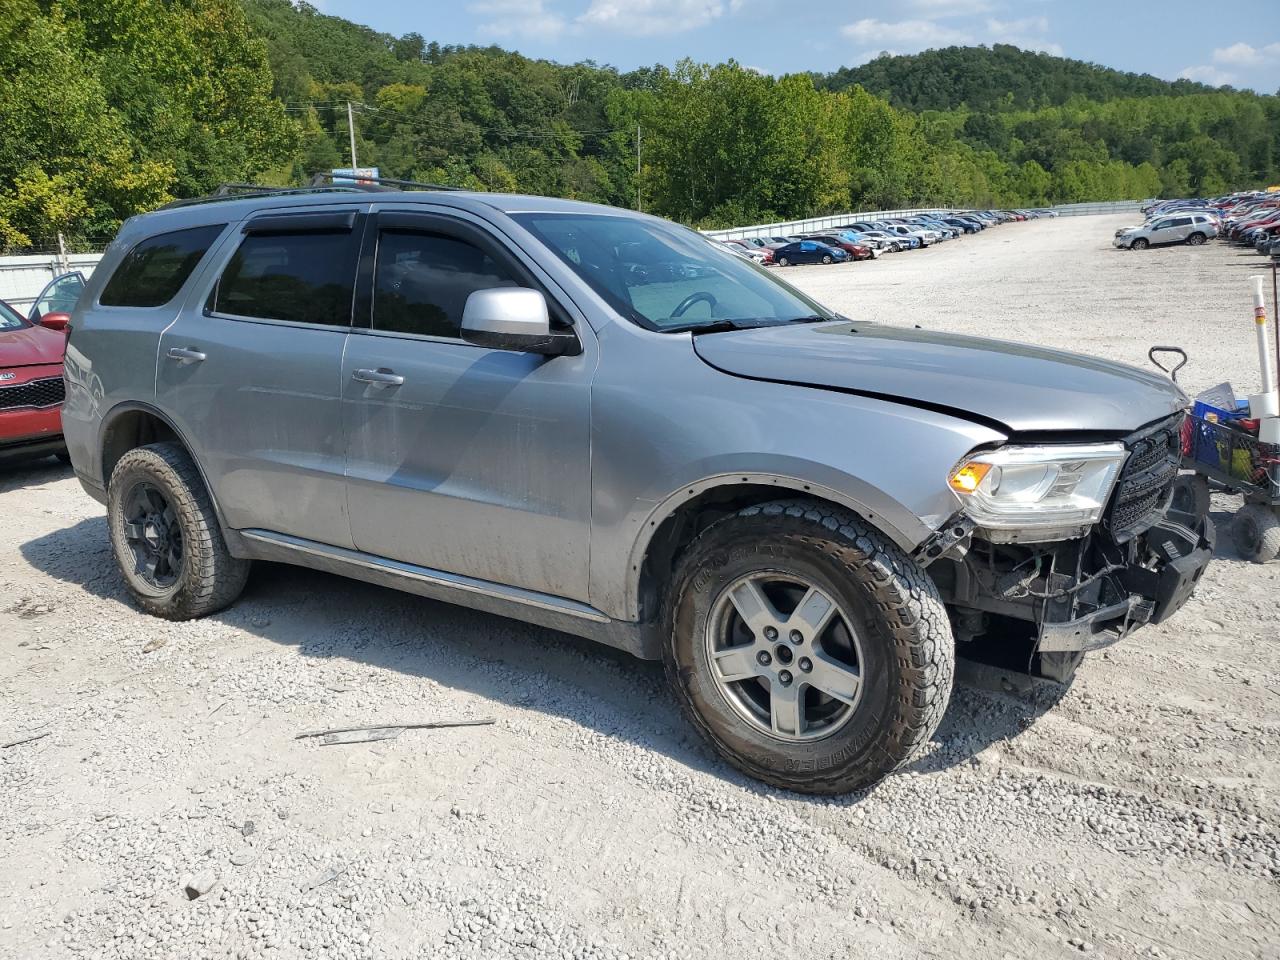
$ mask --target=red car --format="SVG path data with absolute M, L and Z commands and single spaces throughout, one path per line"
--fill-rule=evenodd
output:
M 5 302 L 0 301 L 0 461 L 29 457 L 56 455 L 66 460 L 66 453 L 62 438 L 61 407 L 64 395 L 63 364 L 68 316 L 64 313 L 45 313 L 38 324 L 31 323 Z
M 872 258 L 874 254 L 870 247 L 856 244 L 833 235 L 811 235 L 806 238 L 835 247 L 842 249 L 849 254 L 851 260 L 863 260 Z

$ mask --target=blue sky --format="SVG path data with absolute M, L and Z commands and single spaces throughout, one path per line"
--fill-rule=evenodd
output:
M 944 45 L 1003 42 L 1171 79 L 1183 76 L 1213 84 L 1226 83 L 1274 94 L 1280 87 L 1280 0 L 897 0 L 828 2 L 807 0 L 348 0 L 310 0 L 320 10 L 399 35 L 413 30 L 442 43 L 493 43 L 531 55 L 566 62 L 589 59 L 626 69 L 657 63 L 670 64 L 684 56 L 714 63 L 730 58 L 770 74 L 812 69 L 824 71 L 865 61 L 881 51 L 907 53 Z

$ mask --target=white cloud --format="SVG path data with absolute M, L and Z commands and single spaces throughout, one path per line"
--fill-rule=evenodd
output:
M 1237 81 L 1235 75 L 1210 65 L 1188 67 L 1179 73 L 1179 79 L 1186 79 L 1215 86 L 1230 85 L 1235 85 Z
M 704 26 L 723 15 L 726 8 L 723 0 L 591 0 L 587 10 L 576 20 L 580 25 L 619 31 L 640 36 L 650 36 L 683 32 Z M 735 13 L 744 6 L 744 0 L 730 0 L 730 9 Z
M 841 31 L 843 35 L 867 47 L 922 49 L 972 43 L 974 38 L 964 31 L 940 25 L 929 20 L 919 19 L 890 22 L 867 18 L 844 26 Z
M 1061 57 L 1064 52 L 1061 46 L 1045 37 L 1050 28 L 1049 19 L 1042 15 L 1007 21 L 991 18 L 986 21 L 986 41 L 990 43 L 1010 44 L 1022 49 L 1042 52 Z
M 489 19 L 479 25 L 477 29 L 481 35 L 498 38 L 515 37 L 528 37 L 542 39 L 552 39 L 560 35 L 568 24 L 562 16 L 546 7 L 544 0 L 478 0 L 467 6 L 469 12 Z
M 1228 47 L 1215 49 L 1212 58 L 1215 63 L 1250 67 L 1259 66 L 1271 59 L 1280 58 L 1280 42 L 1271 44 L 1258 48 L 1244 42 L 1239 42 Z

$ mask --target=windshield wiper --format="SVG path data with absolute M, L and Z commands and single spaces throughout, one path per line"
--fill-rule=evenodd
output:
M 678 332 L 709 333 L 724 332 L 751 329 L 795 323 L 812 323 L 832 321 L 839 318 L 813 315 L 786 319 L 776 318 L 722 318 L 664 328 L 664 332 Z

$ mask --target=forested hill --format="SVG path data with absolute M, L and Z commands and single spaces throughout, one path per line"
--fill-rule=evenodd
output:
M 590 62 L 558 64 L 494 47 L 445 47 L 431 38 L 432 17 L 424 10 L 418 31 L 394 37 L 323 13 L 300 0 L 3 0 L 0 11 L 0 251 L 55 247 L 60 232 L 75 246 L 100 246 L 126 217 L 172 198 L 206 193 L 222 182 L 303 183 L 312 173 L 350 164 L 347 103 L 351 103 L 359 162 L 390 176 L 484 190 L 529 192 L 633 206 L 704 228 L 785 220 L 829 212 L 925 205 L 1026 206 L 1152 196 L 1213 195 L 1280 181 L 1280 97 L 1153 79 L 1006 47 L 953 49 L 879 60 L 830 75 L 766 76 L 733 62 L 711 65 L 688 61 L 624 71 Z
M 889 100 L 894 106 L 914 111 L 949 110 L 965 106 L 976 111 L 1060 106 L 1077 97 L 1099 103 L 1124 98 L 1183 95 L 1215 92 L 1215 88 L 1187 80 L 1165 81 L 1148 74 L 1128 73 L 1093 64 L 996 43 L 993 47 L 952 47 L 930 50 L 914 55 L 882 55 L 860 66 L 842 68 L 827 75 L 815 75 L 815 84 L 822 88 L 837 91 L 856 85 Z

